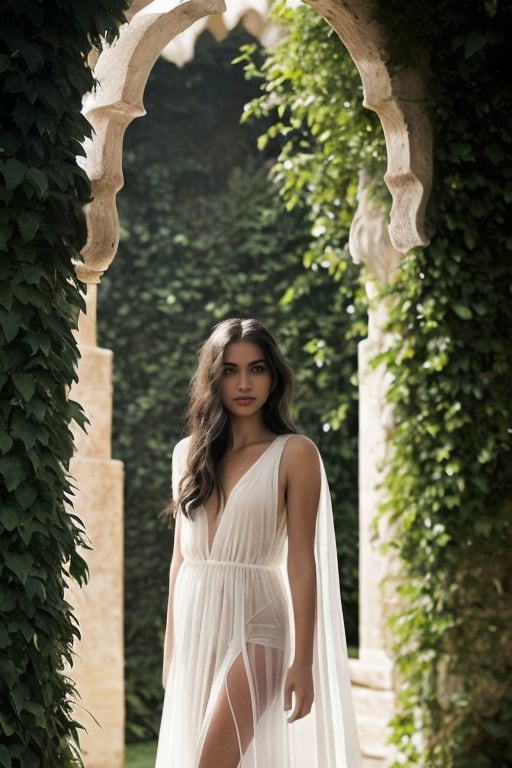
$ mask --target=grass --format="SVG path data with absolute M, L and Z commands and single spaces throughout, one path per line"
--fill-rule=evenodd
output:
M 157 746 L 156 742 L 145 742 L 143 743 L 130 744 L 126 746 L 125 768 L 154 768 Z

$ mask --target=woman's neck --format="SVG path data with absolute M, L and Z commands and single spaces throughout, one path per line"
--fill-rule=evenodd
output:
M 230 421 L 230 435 L 228 441 L 228 450 L 232 451 L 236 451 L 253 444 L 271 441 L 275 436 L 264 424 L 261 418 L 240 418 L 232 417 Z

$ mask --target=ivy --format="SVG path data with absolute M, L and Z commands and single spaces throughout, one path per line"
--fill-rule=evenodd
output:
M 76 692 L 68 671 L 73 665 L 72 644 L 80 634 L 64 591 L 71 579 L 83 584 L 88 571 L 78 549 L 84 546 L 82 523 L 70 513 L 73 491 L 67 472 L 73 449 L 70 421 L 84 422 L 80 408 L 66 397 L 70 386 L 76 379 L 77 347 L 73 332 L 83 302 L 72 265 L 83 242 L 84 226 L 80 207 L 90 198 L 89 182 L 74 160 L 90 127 L 80 113 L 82 95 L 93 87 L 93 75 L 85 63 L 91 42 L 115 34 L 124 3 L 78 2 L 25 2 L 1 2 L 0 55 L 1 126 L 0 131 L 0 401 L 2 431 L 0 441 L 0 702 L 0 764 L 8 768 L 62 768 L 79 765 L 78 729 L 71 707 Z
M 380 177 L 384 174 L 385 154 L 376 115 L 361 108 L 362 88 L 356 68 L 336 34 L 326 26 L 325 21 L 306 7 L 288 8 L 283 1 L 273 4 L 272 16 L 287 30 L 286 38 L 269 53 L 261 66 L 253 56 L 255 49 L 252 45 L 243 46 L 238 60 L 245 64 L 246 77 L 261 81 L 260 95 L 246 105 L 244 120 L 254 117 L 271 117 L 271 126 L 258 138 L 261 150 L 278 139 L 280 153 L 271 171 L 288 209 L 306 204 L 311 230 L 309 265 L 330 259 L 333 272 L 341 261 L 350 262 L 347 246 L 349 228 L 357 203 L 358 172 L 364 167 L 370 177 Z M 361 312 L 356 315 L 359 331 Z
M 389 294 L 392 305 L 389 330 L 395 343 L 376 363 L 386 367 L 390 380 L 389 400 L 394 405 L 395 427 L 385 481 L 387 501 L 382 512 L 393 525 L 392 549 L 402 564 L 400 609 L 393 619 L 396 658 L 400 677 L 400 704 L 392 736 L 400 754 L 397 763 L 435 768 L 479 768 L 512 766 L 512 631 L 510 550 L 512 543 L 512 503 L 510 379 L 512 370 L 511 237 L 508 212 L 511 195 L 511 99 L 506 66 L 512 11 L 511 2 L 478 2 L 469 9 L 457 2 L 388 2 L 379 6 L 380 23 L 388 28 L 392 69 L 402 67 L 420 43 L 430 54 L 430 98 L 435 137 L 434 185 L 428 210 L 430 246 L 406 257 Z M 254 114 L 276 114 L 282 119 L 278 131 L 289 139 L 274 169 L 290 207 L 306 202 L 318 241 L 312 246 L 321 262 L 322 252 L 343 233 L 352 214 L 355 178 L 361 169 L 376 175 L 383 145 L 370 120 L 350 97 L 357 92 L 352 79 L 342 80 L 348 58 L 324 22 L 308 9 L 287 10 L 278 2 L 275 13 L 287 26 L 288 34 L 260 69 L 245 50 L 248 76 L 262 78 L 262 96 L 248 108 Z M 330 144 L 333 136 L 340 141 L 335 149 Z M 272 139 L 272 128 L 261 143 Z
M 481 4 L 466 16 L 453 2 L 431 23 L 432 8 L 423 10 L 432 55 L 433 117 L 436 130 L 435 179 L 427 218 L 433 242 L 424 252 L 409 255 L 395 289 L 396 300 L 390 324 L 398 339 L 384 361 L 394 378 L 390 393 L 396 412 L 395 456 L 387 481 L 391 517 L 396 527 L 400 554 L 406 563 L 408 579 L 401 589 L 408 607 L 395 622 L 401 671 L 408 683 L 396 733 L 410 760 L 425 765 L 481 768 L 512 765 L 511 721 L 512 633 L 510 547 L 512 543 L 511 412 L 509 391 L 512 357 L 509 340 L 512 332 L 510 234 L 506 213 L 510 196 L 510 120 L 512 108 L 506 73 L 506 29 L 510 29 L 512 4 Z M 425 740 L 419 755 L 413 732 L 419 708 Z

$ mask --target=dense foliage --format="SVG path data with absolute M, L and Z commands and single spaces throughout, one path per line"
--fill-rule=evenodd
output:
M 395 624 L 399 662 L 405 680 L 404 717 L 397 720 L 397 734 L 411 761 L 432 767 L 483 768 L 512 766 L 512 459 L 512 404 L 510 396 L 512 371 L 512 234 L 509 211 L 512 200 L 512 102 L 507 65 L 509 38 L 512 27 L 512 3 L 476 3 L 469 13 L 455 2 L 416 7 L 414 16 L 402 19 L 401 35 L 408 35 L 412 24 L 431 52 L 432 84 L 432 113 L 436 134 L 434 184 L 428 214 L 431 246 L 407 258 L 395 290 L 396 299 L 390 325 L 398 340 L 383 361 L 395 379 L 389 393 L 396 410 L 395 453 L 388 478 L 389 508 L 396 532 L 398 549 L 407 567 L 407 579 L 401 589 L 406 608 Z M 419 755 L 414 734 L 418 707 L 426 741 Z
M 262 123 L 239 124 L 244 103 L 257 94 L 256 83 L 246 83 L 242 67 L 230 64 L 248 35 L 237 30 L 221 45 L 207 34 L 199 39 L 194 60 L 181 71 L 163 60 L 156 63 L 144 96 L 149 118 L 132 123 L 126 135 L 124 158 L 125 188 L 119 196 L 122 240 L 119 253 L 100 286 L 98 313 L 100 343 L 114 350 L 114 455 L 126 463 L 125 532 L 126 571 L 125 588 L 127 735 L 131 740 L 154 734 L 159 724 L 161 698 L 161 660 L 171 536 L 159 515 L 169 493 L 170 458 L 173 445 L 183 434 L 182 419 L 198 347 L 216 321 L 231 315 L 258 316 L 276 332 L 298 376 L 295 414 L 301 429 L 318 443 L 325 459 L 335 501 L 348 635 L 353 645 L 357 642 L 357 411 L 355 381 L 355 338 L 344 339 L 353 317 L 353 284 L 357 282 L 357 270 L 326 253 L 323 263 L 314 265 L 308 252 L 311 223 L 304 207 L 287 214 L 276 188 L 266 177 L 276 147 L 259 152 L 256 146 Z
M 245 106 L 244 119 L 256 116 L 272 120 L 268 130 L 259 137 L 259 146 L 263 148 L 279 138 L 279 155 L 271 170 L 287 208 L 291 210 L 297 205 L 306 208 L 310 226 L 309 261 L 323 264 L 328 258 L 332 270 L 342 270 L 352 261 L 348 251 L 348 232 L 356 208 L 359 174 L 364 168 L 369 178 L 381 178 L 385 168 L 385 152 L 377 115 L 362 108 L 362 87 L 356 67 L 339 39 L 322 18 L 305 6 L 291 9 L 279 1 L 273 5 L 273 15 L 287 32 L 280 44 L 268 52 L 262 65 L 254 57 L 255 45 L 243 46 L 239 60 L 244 63 L 247 79 L 260 81 L 260 95 Z M 358 333 L 362 330 L 361 318 L 366 306 L 356 306 L 352 320 Z M 361 298 L 353 281 L 345 290 Z
M 510 226 L 512 100 L 506 66 L 507 47 L 511 29 L 511 2 L 414 2 L 405 4 L 392 0 L 382 4 L 381 22 L 388 27 L 393 69 L 407 64 L 407 52 L 415 40 L 430 52 L 432 117 L 435 131 L 434 183 L 428 214 L 431 245 L 407 257 L 391 294 L 394 299 L 390 322 L 394 345 L 380 361 L 392 375 L 389 397 L 395 408 L 396 428 L 388 464 L 386 513 L 393 524 L 393 548 L 402 561 L 401 610 L 394 620 L 395 651 L 401 677 L 401 710 L 395 722 L 394 739 L 401 754 L 399 764 L 418 764 L 432 768 L 479 768 L 512 766 L 512 619 L 510 551 L 512 544 L 511 398 L 512 349 L 511 258 L 512 240 Z M 280 5 L 275 12 L 288 23 L 289 35 L 263 65 L 263 94 L 256 108 L 268 114 L 274 110 L 283 118 L 279 130 L 292 138 L 276 168 L 290 206 L 308 201 L 315 208 L 318 189 L 326 211 L 330 211 L 329 196 L 347 189 L 345 168 L 363 167 L 372 173 L 375 132 L 361 130 L 361 113 L 357 108 L 353 117 L 354 136 L 343 110 L 353 103 L 339 72 L 343 53 L 326 53 L 331 36 L 309 9 L 287 11 Z M 338 138 L 337 149 L 326 150 L 332 135 Z M 256 75 L 258 69 L 249 64 L 249 74 Z M 335 210 L 324 219 L 336 220 Z
M 76 548 L 83 543 L 81 522 L 68 512 L 73 492 L 66 474 L 72 451 L 71 420 L 82 422 L 81 410 L 65 396 L 76 375 L 77 348 L 73 333 L 82 301 L 72 265 L 84 236 L 81 207 L 90 197 L 88 181 L 74 160 L 90 128 L 80 113 L 82 96 L 94 83 L 85 61 L 92 40 L 99 44 L 100 34 L 113 35 L 124 3 L 81 0 L 71 3 L 26 1 L 21 3 L 1 2 L 0 51 L 0 342 L 2 350 L 0 363 L 0 764 L 6 768 L 65 768 L 79 764 L 77 726 L 72 714 L 74 687 L 68 675 L 73 662 L 71 646 L 79 632 L 64 590 L 71 578 L 83 583 L 87 568 Z

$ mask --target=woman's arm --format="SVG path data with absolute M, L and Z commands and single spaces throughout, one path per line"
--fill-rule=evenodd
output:
M 313 680 L 313 652 L 316 605 L 316 568 L 314 550 L 316 520 L 321 484 L 320 464 L 317 449 L 311 441 L 301 435 L 289 439 L 282 459 L 286 475 L 287 525 L 288 539 L 288 558 L 287 565 L 292 601 L 295 629 L 295 651 L 293 660 L 286 677 L 284 697 L 284 710 L 292 710 L 292 694 L 295 698 L 294 708 L 287 721 L 294 722 L 310 712 L 314 697 Z
M 176 518 L 176 522 L 174 538 L 173 553 L 171 561 L 169 576 L 169 589 L 167 615 L 164 645 L 162 684 L 165 689 L 171 661 L 173 642 L 173 608 L 174 588 L 179 569 L 183 560 L 180 545 L 180 515 L 178 514 Z

